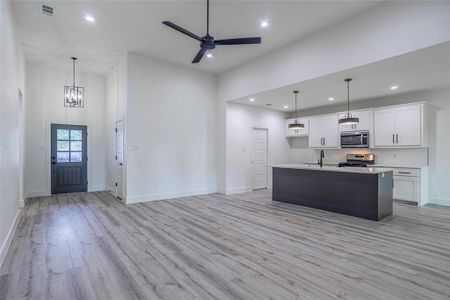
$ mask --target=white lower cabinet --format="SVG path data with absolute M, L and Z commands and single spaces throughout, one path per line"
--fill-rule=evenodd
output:
M 425 205 L 428 201 L 428 181 L 427 179 L 428 175 L 426 166 L 421 168 L 393 168 L 393 199 L 408 201 L 416 203 L 420 206 Z
M 419 189 L 419 177 L 399 176 L 394 176 L 394 185 L 393 198 L 396 199 L 415 202 L 418 203 Z

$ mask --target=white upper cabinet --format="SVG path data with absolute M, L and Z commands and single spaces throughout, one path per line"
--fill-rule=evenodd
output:
M 310 119 L 309 147 L 314 148 L 339 148 L 339 134 L 338 119 L 338 115 L 327 115 L 325 116 L 321 116 L 315 117 Z
M 371 111 L 369 110 L 363 110 L 365 111 L 361 111 L 349 112 L 351 113 L 353 117 L 355 117 L 359 118 L 359 122 L 358 124 L 350 125 L 339 125 L 339 131 L 341 132 L 358 131 L 370 131 L 371 117 Z M 345 118 L 346 114 L 347 113 L 340 113 L 339 115 L 339 119 L 344 118 Z
M 375 147 L 418 147 L 425 146 L 424 131 L 424 104 L 414 104 L 412 105 L 405 105 L 385 108 L 375 109 L 374 114 L 374 120 L 375 126 L 374 131 L 375 135 L 374 139 Z
M 290 119 L 286 120 L 286 137 L 295 137 L 308 136 L 309 134 L 309 119 L 301 118 L 293 118 L 295 119 Z M 291 124 L 295 123 L 295 120 L 298 120 L 299 123 L 304 124 L 304 128 L 302 129 L 298 129 L 292 130 L 294 129 L 289 129 L 289 124 Z

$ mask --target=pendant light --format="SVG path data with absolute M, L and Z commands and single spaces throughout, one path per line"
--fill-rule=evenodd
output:
M 76 57 L 71 57 L 73 64 L 73 85 L 71 86 L 64 86 L 64 106 L 67 107 L 82 108 L 84 105 L 84 88 L 79 86 L 76 86 L 75 77 L 75 63 L 77 59 Z
M 294 130 L 304 129 L 304 124 L 300 123 L 299 120 L 295 119 L 294 123 L 288 125 L 288 128 Z M 298 90 L 294 90 L 293 92 L 295 97 L 295 114 L 297 115 L 297 119 L 298 117 L 297 104 L 297 96 L 299 92 Z
M 353 115 L 351 114 L 350 113 L 350 81 L 352 81 L 352 78 L 346 78 L 345 80 L 347 83 L 347 113 L 344 118 L 340 119 L 339 119 L 338 123 L 341 125 L 351 125 L 358 124 L 359 122 L 359 118 L 351 116 Z

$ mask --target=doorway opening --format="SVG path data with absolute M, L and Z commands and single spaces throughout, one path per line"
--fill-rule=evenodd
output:
M 267 188 L 267 177 L 268 173 L 267 168 L 267 147 L 268 133 L 267 129 L 257 128 L 253 128 L 252 143 L 252 151 L 251 155 L 252 163 L 252 170 L 253 190 Z
M 81 192 L 86 192 L 88 184 L 87 171 L 87 126 L 81 125 L 51 124 L 51 194 Z

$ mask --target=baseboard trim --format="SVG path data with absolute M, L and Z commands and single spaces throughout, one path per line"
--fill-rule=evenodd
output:
M 12 242 L 13 237 L 15 232 L 20 218 L 20 214 L 21 210 L 19 208 L 18 210 L 9 229 L 8 233 L 2 246 L 0 250 L 0 269 L 3 264 L 5 258 Z
M 49 196 L 50 194 L 50 192 L 48 191 L 27 191 L 26 194 L 25 199 L 30 198 L 36 197 Z
M 253 191 L 253 188 L 249 186 L 245 186 L 243 187 L 231 188 L 227 188 L 225 191 L 225 195 L 229 195 L 236 194 L 245 193 Z
M 94 186 L 88 186 L 88 192 L 92 192 L 105 191 L 106 189 L 104 185 L 96 185 Z
M 450 198 L 438 197 L 439 198 L 429 199 L 430 200 L 426 203 L 429 204 L 436 204 L 446 206 L 450 206 Z
M 218 192 L 217 191 L 217 189 L 209 188 L 211 189 L 202 189 L 196 190 L 182 191 L 171 193 L 150 194 L 146 195 L 136 196 L 128 196 L 124 199 L 126 204 L 130 204 L 142 202 L 156 201 L 160 200 L 164 200 L 182 197 L 187 197 L 191 196 L 209 194 Z

